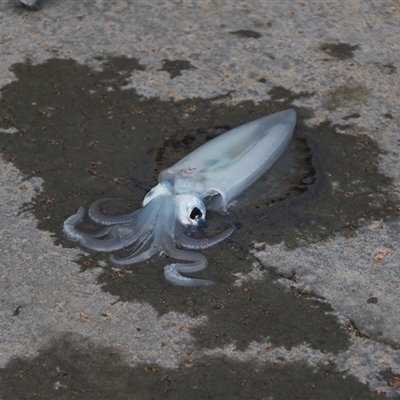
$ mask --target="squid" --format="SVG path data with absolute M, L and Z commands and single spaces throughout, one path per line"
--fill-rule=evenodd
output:
M 200 271 L 208 267 L 208 260 L 199 251 L 215 245 L 227 239 L 234 231 L 234 226 L 210 238 L 197 239 L 186 235 L 191 231 L 198 229 L 204 224 L 206 217 L 206 208 L 227 214 L 229 204 L 266 172 L 282 154 L 292 139 L 294 129 L 296 122 L 296 113 L 292 108 L 256 120 L 235 128 L 209 141 L 172 166 L 162 171 L 159 176 L 157 185 L 146 194 L 139 209 L 129 214 L 110 216 L 101 212 L 101 207 L 111 199 L 102 199 L 95 202 L 89 207 L 88 212 L 82 207 L 64 222 L 63 231 L 68 239 L 90 250 L 109 253 L 109 259 L 112 264 L 123 266 L 141 263 L 157 254 L 167 256 L 176 261 L 164 267 L 164 277 L 171 284 L 183 286 L 201 286 L 214 285 L 214 281 L 185 276 L 191 273 Z M 94 234 L 79 230 L 77 225 L 87 217 L 100 227 Z M 118 254 L 123 249 L 127 255 L 122 257 Z

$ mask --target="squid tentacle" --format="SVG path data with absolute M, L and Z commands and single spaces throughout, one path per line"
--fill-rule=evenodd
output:
M 186 276 L 181 275 L 181 271 L 182 273 L 189 272 L 184 270 L 185 264 L 177 264 L 173 263 L 175 264 L 170 264 L 164 267 L 164 276 L 166 280 L 172 284 L 180 286 L 212 286 L 216 284 L 214 281 L 194 278 L 184 277 Z M 198 252 L 194 254 L 199 254 Z M 206 268 L 206 266 L 203 268 L 202 269 Z
M 130 256 L 125 258 L 120 258 L 118 257 L 114 254 L 110 254 L 109 258 L 110 262 L 116 265 L 125 265 L 123 266 L 134 264 L 145 261 L 146 260 L 156 254 L 158 250 L 152 245 L 150 248 L 143 252 L 134 256 Z
M 85 211 L 84 207 L 79 207 L 76 213 L 71 216 L 64 222 L 63 227 L 63 231 L 66 235 L 71 241 L 79 242 L 81 240 L 83 232 L 81 232 L 76 229 L 76 225 L 83 220 L 85 215 Z M 84 234 L 94 238 L 100 238 L 104 237 L 108 235 L 112 227 L 108 227 L 94 233 L 88 233 Z
M 100 206 L 104 204 L 117 199 L 118 198 L 107 198 L 103 199 L 100 199 L 91 204 L 88 211 L 88 214 L 91 220 L 92 220 L 100 225 L 106 225 L 129 224 L 134 223 L 136 219 L 140 218 L 141 214 L 141 209 L 136 210 L 132 213 L 114 216 L 108 216 L 101 212 Z
M 168 198 L 162 198 L 158 200 L 158 216 L 155 227 L 154 234 L 150 237 L 154 237 L 153 242 L 147 250 L 139 254 L 137 254 L 139 250 L 142 250 L 147 243 L 147 235 L 140 244 L 137 251 L 134 252 L 134 254 L 124 258 L 120 258 L 114 254 L 110 254 L 109 260 L 116 265 L 128 265 L 138 263 L 146 260 L 162 250 L 161 244 L 163 236 L 166 235 L 167 230 L 166 227 L 171 227 L 175 217 L 175 213 L 173 207 L 174 205 L 172 200 Z M 150 206 L 155 200 L 153 200 L 145 206 L 145 208 Z
M 182 232 L 176 235 L 175 240 L 183 247 L 187 249 L 198 250 L 206 249 L 211 247 L 223 241 L 233 234 L 236 226 L 232 226 L 224 231 L 212 237 L 203 239 L 197 239 L 189 237 Z
M 164 239 L 164 247 L 168 255 L 173 258 L 186 261 L 193 261 L 190 263 L 185 264 L 177 263 L 168 264 L 164 269 L 164 276 L 167 281 L 175 285 L 184 286 L 210 286 L 215 284 L 215 281 L 186 277 L 181 275 L 181 273 L 188 273 L 197 272 L 207 268 L 208 262 L 205 256 L 199 253 L 182 250 L 176 248 L 171 237 L 167 236 Z
M 145 252 L 144 249 L 149 246 L 149 244 L 153 237 L 153 232 L 147 232 L 135 242 L 132 248 L 124 248 L 119 250 L 129 251 L 129 255 L 126 257 L 120 257 L 115 254 L 110 254 L 109 259 L 113 264 L 120 265 L 128 265 L 137 263 L 145 260 L 146 258 L 143 259 L 143 257 L 150 257 L 156 253 L 156 250 L 154 253 L 150 252 L 150 247 Z M 136 256 L 143 254 L 143 255 L 140 259 Z
M 152 229 L 150 228 L 148 232 L 146 232 L 135 242 L 121 249 L 127 252 L 129 252 L 129 256 L 131 256 L 135 255 L 139 252 L 141 251 L 147 246 L 154 236 L 154 228 Z
M 148 228 L 148 226 L 156 217 L 161 203 L 158 200 L 150 203 L 144 208 L 139 210 L 143 215 L 143 220 L 140 226 L 122 225 L 117 225 L 103 229 L 100 234 L 93 235 L 88 233 L 81 232 L 76 229 L 76 225 L 84 218 L 85 210 L 82 206 L 78 209 L 77 213 L 67 219 L 64 223 L 63 229 L 70 240 L 80 243 L 81 245 L 94 251 L 109 252 L 120 250 L 134 243 L 144 235 Z

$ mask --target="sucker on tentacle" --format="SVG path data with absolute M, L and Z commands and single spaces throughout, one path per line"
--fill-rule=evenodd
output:
M 102 199 L 95 202 L 90 206 L 87 215 L 90 220 L 101 227 L 97 233 L 86 233 L 79 230 L 78 226 L 87 214 L 82 206 L 77 212 L 64 222 L 63 230 L 67 238 L 91 250 L 110 253 L 109 260 L 116 265 L 129 265 L 145 261 L 156 254 L 164 254 L 180 262 L 174 262 L 167 265 L 164 270 L 165 279 L 172 284 L 184 286 L 206 286 L 214 284 L 214 281 L 186 277 L 182 275 L 200 271 L 206 268 L 208 263 L 204 255 L 190 250 L 203 250 L 220 243 L 231 235 L 235 230 L 233 226 L 211 238 L 197 239 L 185 235 L 185 231 L 201 227 L 206 217 L 206 206 L 218 211 L 226 213 L 229 204 L 269 169 L 272 164 L 278 159 L 291 141 L 296 119 L 295 110 L 285 110 L 240 126 L 213 139 L 194 151 L 174 165 L 160 173 L 158 184 L 145 195 L 141 208 L 129 214 L 114 216 L 105 215 L 100 211 L 101 206 L 114 199 Z M 119 257 L 119 250 L 129 254 L 125 257 Z M 178 249 L 176 244 L 187 250 Z

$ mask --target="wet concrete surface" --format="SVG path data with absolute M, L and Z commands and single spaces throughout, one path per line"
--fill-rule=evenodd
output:
M 1 234 L 3 238 L 1 272 L 2 295 L 0 365 L 0 398 L 165 398 L 366 399 L 399 397 L 400 359 L 398 245 L 399 221 L 397 116 L 393 102 L 397 88 L 380 95 L 397 73 L 397 55 L 376 62 L 378 50 L 361 41 L 334 40 L 333 33 L 318 37 L 319 23 L 330 21 L 334 33 L 353 19 L 352 7 L 367 19 L 373 12 L 384 34 L 399 7 L 390 2 L 378 11 L 372 5 L 348 6 L 345 20 L 339 8 L 319 8 L 307 3 L 284 6 L 254 2 L 239 4 L 184 6 L 179 14 L 177 5 L 160 3 L 156 5 L 140 4 L 135 11 L 129 4 L 43 2 L 39 13 L 25 13 L 11 2 L 1 8 L 2 15 L 29 32 L 30 43 L 5 22 L 7 35 L 3 48 L 7 63 L 1 67 L 0 130 L 2 196 Z M 216 135 L 241 124 L 286 108 L 294 108 L 298 115 L 295 139 L 283 157 L 256 185 L 237 200 L 226 217 L 209 212 L 206 226 L 198 235 L 209 236 L 233 221 L 239 227 L 230 239 L 204 252 L 211 266 L 199 275 L 218 282 L 215 287 L 188 289 L 167 285 L 162 272 L 167 261 L 160 257 L 126 268 L 113 267 L 103 254 L 84 251 L 62 237 L 61 223 L 81 205 L 86 207 L 101 197 L 119 198 L 106 210 L 111 213 L 129 212 L 139 207 L 144 194 L 156 184 L 158 173 Z M 311 17 L 315 24 L 297 50 L 289 46 L 303 20 Z M 185 34 L 179 41 L 161 20 L 166 11 Z M 315 67 L 301 65 L 301 49 L 314 57 Z M 286 51 L 282 51 L 279 24 L 286 22 Z M 382 85 L 372 91 L 372 78 L 379 71 Z M 263 39 L 273 43 L 265 50 L 258 48 Z M 236 53 L 216 51 L 223 44 Z M 277 64 L 266 75 L 264 63 Z M 201 9 L 204 14 L 197 22 L 193 18 Z M 228 17 L 221 23 L 221 6 Z M 55 29 L 62 20 L 64 33 Z M 132 29 L 129 17 L 135 18 L 136 26 Z

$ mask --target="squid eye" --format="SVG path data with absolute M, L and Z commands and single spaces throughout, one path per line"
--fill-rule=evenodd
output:
M 194 195 L 190 193 L 185 193 L 172 196 L 176 205 L 176 217 L 179 222 L 185 227 L 189 227 L 198 228 L 204 223 L 206 215 L 206 209 L 204 204 L 202 200 L 198 194 Z
M 203 214 L 198 207 L 194 207 L 191 212 L 190 215 L 190 219 L 197 221 L 198 220 L 203 216 Z

